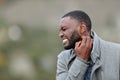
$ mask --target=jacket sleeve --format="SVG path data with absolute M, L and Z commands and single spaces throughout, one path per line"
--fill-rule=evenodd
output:
M 84 61 L 77 57 L 75 59 L 69 70 L 68 69 L 66 66 L 67 64 L 66 65 L 64 57 L 60 56 L 58 56 L 57 67 L 57 71 L 56 80 L 83 80 L 84 79 L 84 75 L 88 67 L 88 66 Z

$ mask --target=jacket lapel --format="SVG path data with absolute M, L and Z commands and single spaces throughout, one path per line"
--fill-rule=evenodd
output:
M 91 34 L 92 36 L 94 41 L 93 42 L 93 48 L 91 54 L 91 58 L 94 64 L 92 70 L 91 75 L 91 79 L 89 80 L 99 80 L 97 78 L 98 76 L 96 75 L 99 75 L 100 75 L 101 79 L 100 77 L 100 80 L 101 80 L 102 77 L 101 76 L 100 72 L 99 74 L 98 73 L 98 71 L 101 67 L 102 63 L 100 59 L 101 55 L 100 41 L 100 38 L 95 34 L 97 33 L 93 32 Z
M 102 78 L 101 73 L 98 73 L 100 68 L 101 68 L 102 63 L 101 62 L 99 59 L 97 59 L 92 69 L 91 75 L 91 79 L 89 80 L 99 80 L 96 78 L 101 77 L 99 79 L 102 80 L 101 78 Z M 100 76 L 97 76 L 98 75 Z

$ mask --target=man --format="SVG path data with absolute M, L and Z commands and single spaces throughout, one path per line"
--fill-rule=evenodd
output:
M 56 80 L 120 80 L 120 45 L 118 44 L 102 40 L 102 39 L 97 36 L 95 32 L 91 31 L 91 21 L 89 17 L 85 12 L 78 10 L 74 11 L 72 11 L 66 14 L 61 18 L 60 25 L 60 31 L 59 35 L 62 39 L 64 47 L 66 50 L 63 51 L 58 55 L 57 70 Z

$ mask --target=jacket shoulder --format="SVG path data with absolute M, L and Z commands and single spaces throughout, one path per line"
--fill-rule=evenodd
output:
M 100 49 L 101 47 L 101 54 L 107 57 L 107 56 L 110 57 L 111 55 L 111 59 L 113 57 L 120 57 L 120 44 L 118 43 L 117 43 L 106 41 L 102 40 L 104 41 L 101 41 L 100 47 L 101 45 Z
M 69 58 L 72 52 L 72 49 L 68 50 L 61 51 L 59 55 L 58 54 L 58 58 Z
M 113 50 L 116 51 L 114 50 L 120 51 L 120 44 L 118 43 L 111 42 L 102 40 L 101 45 L 104 45 L 102 47 L 105 49 Z

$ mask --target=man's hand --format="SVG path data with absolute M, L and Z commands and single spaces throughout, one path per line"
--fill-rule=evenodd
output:
M 76 42 L 75 47 L 75 51 L 77 55 L 77 56 L 86 61 L 88 61 L 89 60 L 92 48 L 93 42 L 92 38 L 89 36 L 82 36 L 82 41 Z

